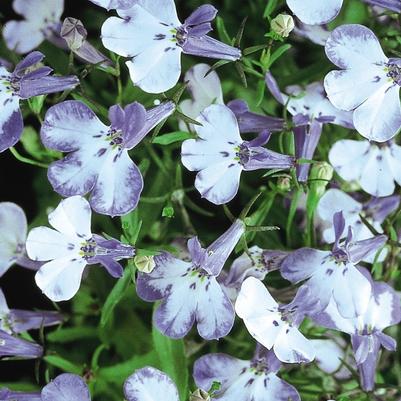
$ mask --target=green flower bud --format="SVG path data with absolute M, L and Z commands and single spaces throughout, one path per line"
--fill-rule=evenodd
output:
M 189 401 L 211 401 L 211 398 L 209 394 L 205 391 L 201 389 L 198 389 L 190 395 Z
M 150 273 L 152 272 L 156 265 L 154 261 L 154 257 L 152 256 L 138 255 L 134 257 L 134 262 L 138 270 L 139 271 L 145 273 Z
M 290 33 L 294 28 L 295 26 L 293 18 L 290 15 L 286 14 L 278 14 L 271 22 L 271 27 L 272 31 L 276 33 L 282 37 L 288 37 Z

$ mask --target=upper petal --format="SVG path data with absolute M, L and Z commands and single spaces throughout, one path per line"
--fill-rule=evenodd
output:
M 365 26 L 356 24 L 351 24 L 347 25 L 343 25 L 333 30 L 325 45 L 326 54 L 333 63 L 339 67 L 344 68 L 353 68 L 358 69 L 361 73 L 364 69 L 374 65 L 384 65 L 388 60 L 382 49 L 379 41 L 373 32 Z M 320 0 L 315 1 L 320 3 Z
M 73 196 L 66 199 L 62 200 L 55 210 L 49 214 L 49 222 L 55 229 L 64 234 L 72 237 L 76 236 L 80 238 L 90 239 L 92 237 L 91 228 L 91 211 L 90 206 L 87 200 L 80 196 Z
M 3 36 L 6 44 L 9 49 L 16 52 L 16 53 L 23 54 L 27 53 L 35 49 L 42 43 L 45 38 L 44 34 L 38 25 L 31 21 L 9 21 L 4 25 L 3 32 Z
M 319 0 L 287 0 L 287 5 L 298 18 L 303 22 L 307 24 L 314 25 L 321 25 L 326 23 L 330 21 L 336 17 L 340 10 L 342 6 L 343 0 L 327 0 L 323 2 Z
M 83 103 L 78 101 L 65 101 L 50 108 L 47 112 L 41 130 L 41 139 L 44 145 L 49 148 L 65 152 L 74 151 L 87 144 L 95 145 L 107 133 L 108 129 L 97 117 L 93 111 Z

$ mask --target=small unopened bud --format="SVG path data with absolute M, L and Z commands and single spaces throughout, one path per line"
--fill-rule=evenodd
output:
M 139 271 L 145 273 L 150 273 L 152 272 L 156 265 L 154 261 L 154 256 L 138 255 L 134 257 L 134 262 L 138 270 Z
M 327 185 L 328 181 L 332 180 L 333 174 L 333 167 L 329 164 L 326 162 L 318 162 L 320 163 L 316 163 L 312 166 L 310 176 L 310 180 L 320 180 L 325 181 L 324 185 Z
M 81 21 L 75 18 L 67 17 L 64 21 L 60 33 L 61 37 L 67 42 L 69 48 L 73 51 L 80 49 L 87 37 L 87 32 Z
M 271 22 L 271 27 L 272 31 L 273 31 L 282 37 L 288 37 L 290 33 L 294 28 L 295 26 L 293 18 L 290 15 L 286 14 L 278 14 Z
M 288 177 L 279 177 L 277 185 L 279 190 L 286 192 L 290 191 L 291 187 L 291 179 Z
M 211 398 L 209 394 L 205 391 L 201 389 L 198 389 L 190 395 L 189 401 L 211 401 Z

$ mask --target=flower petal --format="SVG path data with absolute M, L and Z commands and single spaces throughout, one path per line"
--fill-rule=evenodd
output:
M 77 255 L 79 251 L 78 247 L 79 245 L 73 237 L 72 238 L 50 228 L 41 226 L 43 227 L 36 227 L 29 232 L 26 243 L 26 248 L 28 256 L 33 260 L 39 261 L 43 261 L 70 256 Z
M 128 377 L 124 384 L 124 394 L 127 401 L 158 401 L 162 400 L 175 401 L 179 401 L 179 397 L 177 389 L 172 380 L 164 373 L 152 367 L 146 367 L 135 371 L 132 375 Z
M 48 298 L 55 302 L 65 301 L 71 299 L 79 290 L 83 272 L 87 263 L 85 259 L 81 258 L 64 257 L 56 259 L 44 264 L 35 275 L 35 280 L 37 285 Z
M 20 54 L 24 54 L 29 52 L 37 48 L 44 40 L 45 36 L 42 30 L 42 24 L 38 24 L 34 22 L 30 21 L 9 21 L 4 25 L 3 32 L 3 36 L 8 49 Z
M 143 188 L 143 178 L 138 168 L 130 158 L 126 150 L 110 152 L 103 164 L 90 197 L 90 203 L 92 207 L 96 212 L 113 216 L 126 214 L 135 209 L 139 201 L 139 198 Z
M 327 0 L 323 3 L 319 0 L 287 0 L 287 5 L 296 16 L 303 22 L 307 24 L 314 25 L 321 25 L 326 23 L 330 21 L 336 17 L 340 10 L 342 6 L 343 0 Z
M 74 374 L 64 373 L 61 374 L 43 388 L 41 393 L 42 401 L 90 401 L 91 399 L 88 387 L 82 378 Z
M 401 107 L 399 95 L 400 93 L 400 87 L 394 83 L 382 86 L 360 106 L 354 111 L 353 120 L 356 130 L 367 139 L 379 142 L 385 142 L 395 136 L 401 127 Z
M 93 146 L 96 142 L 103 143 L 103 136 L 107 135 L 108 128 L 100 121 L 92 110 L 83 103 L 78 101 L 65 101 L 50 108 L 47 112 L 41 130 L 41 139 L 44 145 L 49 148 L 64 152 L 76 151 L 85 145 Z

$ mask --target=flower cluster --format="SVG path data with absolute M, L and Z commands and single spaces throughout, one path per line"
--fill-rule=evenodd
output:
M 88 22 L 86 13 L 62 19 L 64 0 L 12 0 L 13 9 L 22 19 L 7 21 L 2 30 L 8 60 L 0 59 L 0 152 L 9 152 L 22 162 L 47 169 L 32 182 L 39 199 L 25 202 L 26 212 L 12 201 L 0 202 L 0 278 L 16 265 L 26 268 L 23 279 L 43 302 L 52 301 L 56 310 L 9 308 L 15 302 L 6 284 L 0 290 L 0 359 L 37 359 L 37 384 L 18 391 L 18 384 L 0 388 L 0 400 L 61 401 L 120 400 L 135 401 L 251 401 L 367 400 L 394 401 L 401 393 L 396 350 L 401 318 L 400 274 L 401 149 L 396 137 L 401 128 L 401 61 L 399 47 L 400 0 L 355 0 L 350 7 L 341 0 L 292 0 L 267 2 L 263 14 L 271 29 L 264 33 L 262 44 L 243 45 L 249 38 L 245 19 L 233 39 L 214 5 L 201 4 L 180 21 L 174 0 L 90 0 L 85 6 L 96 18 Z M 283 42 L 302 39 L 314 42 L 319 61 L 308 67 L 309 58 Z M 374 26 L 387 22 L 389 32 L 375 32 L 361 23 L 369 12 Z M 215 64 L 193 63 L 194 57 L 216 59 Z M 193 392 L 189 392 L 188 361 L 193 368 Z M 223 67 L 238 74 L 227 79 L 219 70 Z M 212 34 L 215 18 L 219 40 Z M 40 209 L 32 220 L 31 207 Z M 393 361 L 397 371 L 387 373 Z

